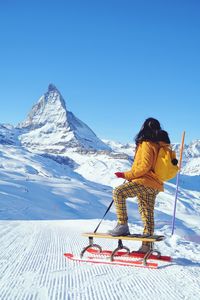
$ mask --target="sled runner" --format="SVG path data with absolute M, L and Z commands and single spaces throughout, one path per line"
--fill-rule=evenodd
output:
M 142 262 L 143 261 L 137 260 L 135 261 L 131 259 L 116 259 L 113 261 L 108 260 L 107 257 L 101 256 L 102 257 L 90 256 L 88 257 L 84 259 L 85 258 L 76 257 L 71 253 L 65 253 L 64 256 L 69 259 L 73 261 L 84 263 L 103 264 L 109 265 L 126 266 L 137 266 L 147 268 L 152 268 L 156 269 L 158 266 L 158 264 L 156 263 L 151 262 L 147 262 L 145 266 Z
M 161 235 L 157 235 L 149 236 L 138 234 L 133 234 L 126 236 L 120 236 L 114 237 L 108 234 L 104 233 L 83 233 L 82 235 L 89 238 L 89 245 L 83 248 L 80 254 L 80 257 L 76 257 L 69 253 L 64 254 L 68 259 L 81 262 L 87 262 L 99 264 L 101 263 L 106 264 L 112 265 L 131 266 L 137 266 L 151 268 L 158 268 L 158 262 L 152 262 L 152 260 L 168 262 L 172 260 L 170 256 L 162 256 L 160 252 L 154 249 L 154 242 L 164 241 L 165 237 Z M 147 253 L 143 253 L 136 251 L 131 252 L 129 248 L 123 245 L 122 240 L 149 242 L 150 244 L 150 249 Z M 114 239 L 118 240 L 118 244 L 117 248 L 112 251 L 110 250 L 103 250 L 101 246 L 95 243 L 94 242 L 94 238 Z M 83 257 L 86 252 L 88 255 L 85 259 Z

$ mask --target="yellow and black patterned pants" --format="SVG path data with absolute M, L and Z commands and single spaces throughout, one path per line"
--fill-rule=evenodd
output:
M 128 219 L 126 205 L 126 199 L 130 197 L 136 197 L 137 195 L 138 201 L 139 212 L 144 225 L 143 235 L 144 234 L 148 234 L 153 235 L 154 231 L 154 211 L 155 199 L 159 191 L 150 187 L 148 187 L 138 184 L 134 182 L 128 182 L 116 187 L 113 191 L 113 199 L 115 204 L 118 222 L 120 224 L 126 224 Z

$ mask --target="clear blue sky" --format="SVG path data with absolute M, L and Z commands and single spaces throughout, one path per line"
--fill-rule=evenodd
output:
M 54 83 L 62 94 L 66 102 L 67 108 L 83 121 L 88 124 L 99 137 L 117 140 L 122 142 L 131 141 L 140 128 L 145 118 L 151 116 L 159 119 L 165 130 L 169 132 L 172 142 L 179 142 L 184 128 L 186 132 L 186 143 L 200 138 L 200 0 L 136 0 L 45 0 L 1 0 L 0 5 L 0 79 L 1 86 L 0 97 L 0 123 L 7 123 L 16 124 L 24 119 L 33 105 L 47 89 L 49 83 Z

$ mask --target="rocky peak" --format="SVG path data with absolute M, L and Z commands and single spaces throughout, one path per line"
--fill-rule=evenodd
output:
M 47 91 L 33 107 L 25 120 L 18 125 L 18 128 L 25 129 L 24 134 L 21 135 L 20 139 L 22 144 L 28 148 L 32 148 L 47 152 L 56 153 L 64 153 L 68 148 L 94 150 L 110 150 L 110 147 L 103 143 L 87 125 L 80 120 L 71 112 L 67 111 L 64 99 L 54 84 L 50 84 Z
M 34 129 L 39 128 L 43 126 L 48 123 L 56 124 L 56 125 L 60 126 L 61 124 L 66 125 L 67 118 L 66 116 L 67 112 L 64 99 L 63 98 L 61 94 L 55 86 L 56 85 L 50 84 L 48 88 L 48 90 L 38 101 L 32 108 L 26 119 L 18 125 L 19 128 Z
M 48 88 L 48 92 L 55 91 L 59 92 L 58 91 L 58 90 L 54 84 L 49 84 Z

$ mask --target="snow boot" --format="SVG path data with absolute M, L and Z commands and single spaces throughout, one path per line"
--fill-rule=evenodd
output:
M 112 236 L 125 236 L 130 235 L 130 233 L 129 228 L 127 224 L 117 224 L 117 226 L 112 230 L 108 231 L 108 235 L 109 234 Z
M 151 246 L 149 245 L 142 245 L 137 251 L 137 252 L 146 254 L 148 252 L 151 250 Z

